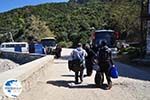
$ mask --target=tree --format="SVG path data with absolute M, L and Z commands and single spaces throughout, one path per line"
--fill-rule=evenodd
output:
M 49 30 L 48 26 L 45 25 L 47 24 L 43 21 L 42 21 L 38 18 L 33 15 L 30 16 L 30 17 L 26 19 L 26 26 L 24 28 L 24 33 L 22 35 L 22 39 L 23 37 L 26 41 L 28 36 L 32 36 L 37 39 L 39 39 L 50 36 L 54 36 L 53 32 Z

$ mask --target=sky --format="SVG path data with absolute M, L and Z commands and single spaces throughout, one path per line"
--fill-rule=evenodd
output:
M 4 12 L 17 8 L 23 7 L 29 5 L 36 5 L 45 3 L 58 2 L 66 2 L 69 0 L 0 0 L 0 13 Z

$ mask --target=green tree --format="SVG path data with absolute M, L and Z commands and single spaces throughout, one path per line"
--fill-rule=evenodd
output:
M 27 18 L 26 22 L 26 26 L 24 28 L 24 32 L 22 36 L 22 39 L 23 37 L 26 41 L 28 36 L 32 36 L 37 39 L 39 39 L 50 36 L 54 36 L 53 32 L 49 30 L 48 26 L 45 25 L 47 24 L 43 21 L 42 21 L 38 18 L 33 15 L 31 16 L 28 18 Z

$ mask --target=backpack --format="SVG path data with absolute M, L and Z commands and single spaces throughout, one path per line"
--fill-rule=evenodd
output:
M 82 63 L 83 59 L 84 53 L 85 52 L 77 50 L 75 51 L 74 51 L 73 55 L 76 56 L 76 59 L 81 61 Z
M 84 58 L 83 60 L 84 54 L 85 53 L 81 50 L 75 49 L 73 52 L 72 56 L 72 60 L 69 60 L 68 62 L 68 66 L 69 70 L 71 70 L 75 72 L 77 72 L 83 69 L 84 67 L 83 66 L 83 62 Z
M 68 69 L 73 71 L 76 72 L 77 72 L 83 69 L 85 67 L 82 66 L 82 62 L 79 61 L 81 60 L 76 59 L 74 60 L 69 60 L 68 63 Z
M 98 59 L 101 63 L 101 61 L 104 62 L 109 60 L 110 56 L 110 50 L 108 48 L 104 47 L 103 47 L 99 49 L 98 54 Z

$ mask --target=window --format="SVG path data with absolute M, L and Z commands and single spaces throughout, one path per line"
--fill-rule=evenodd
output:
M 4 45 L 0 46 L 3 48 L 4 48 Z
M 114 42 L 115 37 L 114 36 L 114 32 L 96 32 L 95 34 L 95 38 L 93 42 L 95 43 L 93 44 L 98 44 L 103 40 L 107 41 L 108 46 L 110 46 L 110 47 L 114 45 L 115 41 Z
M 56 46 L 56 41 L 53 39 L 44 39 L 40 41 L 42 42 L 40 43 L 42 43 L 44 47 L 47 46 Z
M 26 44 L 18 44 L 22 47 L 26 47 Z
M 26 44 L 6 44 L 6 48 L 14 48 L 18 46 L 22 47 L 26 47 Z
M 6 48 L 14 48 L 16 46 L 13 44 L 6 44 Z

